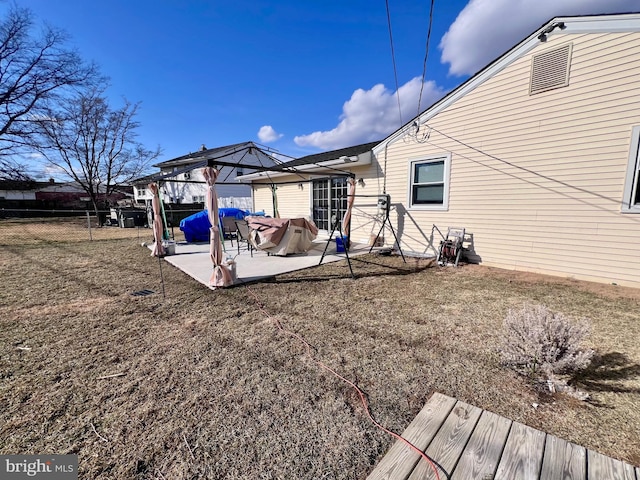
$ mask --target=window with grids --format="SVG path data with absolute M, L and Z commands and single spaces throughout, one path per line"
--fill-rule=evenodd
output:
M 446 156 L 411 161 L 410 164 L 410 182 L 409 203 L 412 208 L 438 209 L 446 209 L 448 206 L 448 184 L 450 157 Z
M 346 211 L 348 188 L 346 178 L 334 178 L 329 180 L 324 179 L 320 180 L 313 180 L 312 186 L 313 220 L 317 227 L 322 230 L 330 231 L 333 226 L 331 220 L 334 215 L 337 222 L 341 221 Z

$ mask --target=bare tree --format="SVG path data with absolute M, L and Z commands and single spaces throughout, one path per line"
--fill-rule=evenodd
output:
M 82 187 L 89 197 L 97 214 L 100 208 L 107 206 L 107 199 L 120 186 L 141 175 L 153 160 L 160 156 L 160 149 L 149 150 L 136 140 L 136 130 L 140 125 L 135 119 L 139 104 L 133 104 L 125 100 L 121 108 L 111 109 L 104 93 L 106 86 L 101 86 L 83 90 L 62 101 L 59 108 L 50 110 L 38 120 L 39 130 L 38 150 L 45 158 L 48 163 L 63 172 Z
M 0 21 L 0 177 L 25 177 L 23 165 L 10 156 L 17 153 L 20 147 L 31 145 L 34 129 L 34 123 L 53 102 L 58 100 L 60 93 L 67 87 L 74 87 L 83 84 L 96 76 L 96 67 L 84 63 L 75 51 L 66 47 L 67 34 L 46 25 L 39 34 L 33 34 L 34 20 L 31 10 L 12 6 Z

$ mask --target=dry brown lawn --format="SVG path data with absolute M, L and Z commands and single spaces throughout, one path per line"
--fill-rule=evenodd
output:
M 278 277 L 275 281 L 213 292 L 165 263 L 162 269 L 166 283 L 166 300 L 160 293 L 159 263 L 136 239 L 19 243 L 0 225 L 0 454 L 79 454 L 80 478 L 93 479 L 250 479 L 363 479 L 389 448 L 393 440 L 369 423 L 354 391 L 312 363 L 301 343 L 276 328 L 275 319 L 313 344 L 315 356 L 357 384 L 367 393 L 373 415 L 384 425 L 401 433 L 435 390 L 636 465 L 640 464 L 640 322 L 638 312 L 640 291 L 473 266 L 439 269 L 424 260 L 409 259 L 406 265 L 397 257 L 366 256 L 353 262 L 358 279 L 351 279 L 344 261 Z M 588 346 L 597 350 L 596 362 L 573 383 L 591 393 L 589 403 L 546 392 L 501 366 L 498 349 L 505 312 L 526 303 L 541 303 L 568 316 L 591 318 L 592 330 Z M 155 290 L 153 295 L 138 298 L 130 293 L 144 289 Z
M 153 234 L 151 230 L 144 228 L 137 228 L 99 227 L 95 216 L 90 217 L 89 222 L 85 216 L 71 217 L 16 218 L 0 219 L 0 244 L 17 245 L 27 245 L 44 244 L 54 242 L 68 242 L 94 240 L 108 240 L 129 238 L 149 241 L 153 241 Z M 176 241 L 184 241 L 184 236 L 177 226 L 171 229 Z

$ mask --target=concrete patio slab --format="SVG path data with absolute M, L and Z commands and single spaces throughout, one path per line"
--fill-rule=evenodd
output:
M 248 250 L 242 249 L 238 252 L 236 240 L 232 246 L 230 240 L 225 241 L 225 257 L 230 256 L 235 257 L 237 278 L 235 285 L 239 285 L 272 278 L 278 275 L 312 267 L 319 264 L 322 254 L 327 244 L 327 238 L 319 238 L 314 241 L 311 249 L 307 253 L 283 256 L 269 255 L 265 252 L 260 250 L 253 250 L 253 257 Z M 175 254 L 163 257 L 166 261 L 209 288 L 214 289 L 209 283 L 213 268 L 209 253 L 209 243 L 195 243 L 177 242 L 175 246 Z M 336 244 L 334 238 L 329 245 L 322 263 L 328 263 L 346 259 L 345 253 L 336 253 Z M 349 253 L 349 258 L 368 253 L 370 246 L 352 243 Z

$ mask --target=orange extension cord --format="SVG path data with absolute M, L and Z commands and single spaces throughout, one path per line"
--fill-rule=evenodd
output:
M 355 384 L 338 373 L 322 362 L 313 357 L 311 345 L 300 335 L 292 331 L 285 329 L 279 319 L 272 317 L 261 302 L 257 296 L 250 287 L 246 286 L 246 288 L 253 297 L 260 311 L 269 319 L 273 321 L 279 330 L 299 340 L 306 348 L 308 355 L 314 363 L 326 370 L 352 387 L 358 393 L 367 416 L 374 425 L 388 434 L 403 442 L 427 461 L 434 472 L 437 480 L 441 480 L 437 468 L 437 467 L 431 459 L 421 450 L 400 435 L 386 428 L 375 420 L 371 414 L 366 398 L 362 390 Z

